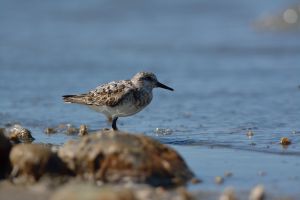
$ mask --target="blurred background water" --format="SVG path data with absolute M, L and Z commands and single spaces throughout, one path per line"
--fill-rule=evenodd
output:
M 71 137 L 60 134 L 50 136 L 43 133 L 43 129 L 63 123 L 70 123 L 75 125 L 86 124 L 93 130 L 109 127 L 104 116 L 77 105 L 64 105 L 61 95 L 86 92 L 100 84 L 115 80 L 131 78 L 138 71 L 153 71 L 160 81 L 174 88 L 175 92 L 155 89 L 154 100 L 146 109 L 134 116 L 120 119 L 119 124 L 120 129 L 132 132 L 141 132 L 181 149 L 183 145 L 188 145 L 189 151 L 185 152 L 185 157 L 190 160 L 195 169 L 195 157 L 186 152 L 198 152 L 200 146 L 223 148 L 233 152 L 237 149 L 260 152 L 261 161 L 271 154 L 291 156 L 294 161 L 291 169 L 299 169 L 293 173 L 300 175 L 299 163 L 300 149 L 300 88 L 300 41 L 299 32 L 300 8 L 295 6 L 293 12 L 283 12 L 290 6 L 299 5 L 299 1 L 285 0 L 246 1 L 232 0 L 225 1 L 191 0 L 142 1 L 134 0 L 123 1 L 113 0 L 60 1 L 16 0 L 0 0 L 0 126 L 13 122 L 18 122 L 31 130 L 37 142 L 62 144 Z M 293 142 L 287 149 L 278 144 L 281 137 L 289 137 Z M 155 133 L 156 128 L 166 128 L 173 131 L 168 135 L 159 135 Z M 252 130 L 255 135 L 250 138 L 246 137 L 247 130 Z M 287 21 L 288 26 L 283 25 Z

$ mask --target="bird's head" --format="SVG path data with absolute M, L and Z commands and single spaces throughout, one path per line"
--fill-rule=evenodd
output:
M 158 87 L 169 90 L 173 91 L 174 89 L 171 88 L 163 84 L 158 81 L 156 76 L 152 73 L 150 72 L 139 72 L 131 79 L 134 84 L 150 89 L 152 89 Z

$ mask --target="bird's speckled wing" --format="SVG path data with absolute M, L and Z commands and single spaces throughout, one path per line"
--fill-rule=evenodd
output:
M 134 91 L 134 88 L 132 82 L 128 80 L 124 80 L 120 81 L 115 81 L 99 86 L 94 90 L 90 91 L 89 93 L 85 94 L 85 104 L 89 105 L 102 106 L 104 105 L 113 107 L 117 105 L 122 99 L 127 97 L 129 95 Z

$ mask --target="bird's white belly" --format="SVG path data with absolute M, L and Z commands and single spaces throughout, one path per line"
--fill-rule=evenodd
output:
M 115 117 L 123 117 L 132 115 L 142 110 L 145 107 L 138 107 L 130 103 L 126 104 L 127 103 L 112 107 L 108 106 L 88 106 L 92 109 L 98 112 L 102 113 L 108 117 L 108 118 L 110 117 L 114 118 Z

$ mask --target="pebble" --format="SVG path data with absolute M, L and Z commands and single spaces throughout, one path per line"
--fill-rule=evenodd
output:
M 73 134 L 77 134 L 79 131 L 76 127 L 70 124 L 68 124 L 66 125 L 67 129 L 66 130 L 66 134 L 73 135 Z
M 251 130 L 249 130 L 246 135 L 250 138 L 253 136 L 254 136 L 254 132 Z
M 16 124 L 9 128 L 8 129 L 8 138 L 16 143 L 24 142 L 25 143 L 30 143 L 34 140 L 35 140 L 31 134 L 31 132 L 27 129 L 18 124 Z
M 77 135 L 79 131 L 80 130 L 73 125 L 69 123 L 67 124 L 61 124 L 55 128 L 56 131 L 60 133 L 64 133 L 68 135 Z
M 234 188 L 230 187 L 227 188 L 226 187 L 223 193 L 222 193 L 219 199 L 220 200 L 237 200 L 237 199 Z
M 225 177 L 229 177 L 233 176 L 233 173 L 229 171 L 226 171 L 224 174 Z
M 57 130 L 54 128 L 49 127 L 47 128 L 43 131 L 47 134 L 52 134 L 57 133 Z
M 222 184 L 224 182 L 224 178 L 220 176 L 216 176 L 215 179 L 215 183 L 218 184 Z
M 290 145 L 291 143 L 290 139 L 286 137 L 282 137 L 280 141 L 280 144 L 285 145 Z
M 87 126 L 83 124 L 84 125 L 80 125 L 79 132 L 79 134 L 77 135 L 81 136 L 88 135 L 88 130 Z
M 258 185 L 254 187 L 251 191 L 249 196 L 249 200 L 264 200 L 265 198 L 265 190 L 263 185 Z
M 193 184 L 197 184 L 202 183 L 202 180 L 198 178 L 192 178 L 190 182 Z
M 169 135 L 173 133 L 173 130 L 172 129 L 168 129 L 167 127 L 167 129 L 163 128 L 156 128 L 155 131 L 156 134 L 159 135 Z

